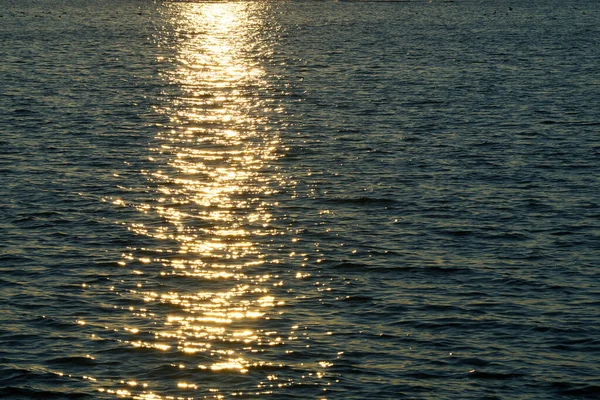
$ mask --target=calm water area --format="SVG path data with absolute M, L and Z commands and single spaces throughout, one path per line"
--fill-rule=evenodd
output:
M 600 399 L 600 4 L 597 0 L 313 1 L 0 0 L 0 399 L 340 399 Z

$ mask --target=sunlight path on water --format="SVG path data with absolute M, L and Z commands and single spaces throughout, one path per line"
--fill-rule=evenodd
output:
M 134 267 L 137 274 L 156 277 L 148 290 L 142 285 L 132 292 L 148 305 L 146 309 L 131 309 L 132 313 L 156 326 L 147 339 L 130 340 L 131 346 L 175 355 L 172 366 L 189 373 L 171 381 L 171 386 L 153 390 L 132 380 L 130 384 L 136 391 L 121 390 L 122 395 L 148 399 L 184 393 L 205 398 L 221 398 L 223 392 L 239 389 L 238 394 L 269 394 L 268 384 L 247 375 L 253 370 L 263 371 L 266 381 L 278 379 L 274 371 L 283 366 L 277 355 L 265 356 L 270 350 L 284 344 L 283 335 L 293 335 L 297 326 L 287 325 L 288 332 L 273 330 L 267 323 L 285 303 L 275 292 L 283 285 L 282 277 L 270 266 L 280 263 L 276 256 L 263 253 L 270 236 L 279 234 L 271 224 L 270 210 L 278 204 L 270 197 L 285 185 L 273 162 L 281 155 L 282 144 L 271 120 L 281 111 L 272 97 L 261 95 L 268 86 L 264 71 L 254 55 L 258 45 L 261 56 L 268 56 L 269 49 L 256 38 L 263 27 L 250 5 L 241 3 L 175 3 L 167 6 L 169 26 L 157 38 L 158 46 L 167 47 L 173 59 L 162 58 L 158 61 L 164 63 L 163 79 L 171 90 L 155 110 L 169 119 L 169 123 L 160 127 L 150 159 L 156 168 L 143 171 L 151 193 L 147 200 L 134 206 L 143 217 L 128 225 L 129 230 L 152 241 L 150 246 L 137 248 L 124 255 L 120 265 Z M 227 379 L 227 385 L 219 389 L 219 379 Z M 133 327 L 128 330 L 136 335 L 140 330 Z M 279 381 L 276 386 L 292 384 Z

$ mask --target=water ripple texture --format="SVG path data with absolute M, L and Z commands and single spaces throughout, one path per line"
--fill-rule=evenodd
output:
M 597 288 L 600 233 L 600 73 L 600 5 L 587 0 L 517 2 L 476 0 L 456 1 L 162 1 L 0 0 L 0 335 L 0 397 L 10 399 L 262 399 L 583 399 L 600 397 L 600 293 Z

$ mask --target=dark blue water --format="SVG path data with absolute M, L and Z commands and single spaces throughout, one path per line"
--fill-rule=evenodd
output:
M 355 2 L 304 1 L 216 2 L 0 0 L 0 397 L 10 399 L 533 399 L 598 398 L 600 394 L 600 272 L 600 3 L 588 0 Z

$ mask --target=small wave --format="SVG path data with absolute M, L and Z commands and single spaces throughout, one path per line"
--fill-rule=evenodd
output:
M 407 275 L 413 277 L 419 277 L 434 278 L 445 277 L 453 275 L 470 275 L 474 272 L 469 268 L 448 266 L 423 266 L 401 265 L 392 265 L 390 266 L 386 266 L 368 267 L 369 270 L 381 274 L 387 274 L 394 276 Z
M 439 230 L 438 233 L 444 235 L 454 237 L 464 237 L 472 235 L 475 232 L 472 230 L 453 230 L 446 229 L 442 230 Z
M 427 312 L 430 311 L 451 312 L 462 312 L 466 311 L 463 308 L 451 305 L 441 304 L 426 304 L 422 306 L 423 311 Z
M 334 269 L 347 270 L 359 270 L 363 271 L 368 269 L 369 267 L 368 265 L 360 263 L 344 262 L 339 263 L 333 266 Z
M 482 237 L 494 240 L 507 241 L 520 241 L 530 239 L 528 235 L 518 232 L 494 232 L 490 233 L 486 233 Z
M 324 202 L 340 204 L 346 204 L 369 205 L 379 205 L 383 204 L 386 205 L 395 204 L 398 202 L 392 199 L 382 198 L 363 196 L 351 198 L 333 198 L 323 199 Z
M 406 374 L 406 376 L 421 380 L 432 379 L 438 379 L 445 378 L 448 376 L 445 374 L 436 373 L 424 372 L 416 372 L 412 373 Z
M 13 110 L 13 113 L 21 116 L 23 115 L 27 115 L 40 114 L 36 111 L 31 109 L 19 108 Z
M 77 399 L 92 398 L 93 396 L 87 393 L 75 392 L 65 392 L 42 390 L 9 386 L 0 388 L 0 397 L 3 398 L 16 400 L 23 399 Z
M 600 340 L 589 338 L 579 339 L 570 340 L 560 339 L 560 343 L 557 343 L 552 346 L 552 349 L 560 351 L 576 352 L 589 353 L 598 352 L 600 349 Z M 572 330 L 559 330 L 560 333 L 568 333 L 573 334 Z
M 425 266 L 403 265 L 391 265 L 387 266 L 381 265 L 372 265 L 361 263 L 349 262 L 345 261 L 331 266 L 332 269 L 353 272 L 361 272 L 370 271 L 380 273 L 389 273 L 396 274 L 400 273 L 434 275 L 469 274 L 473 272 L 471 269 L 464 267 L 442 266 L 433 265 Z
M 98 364 L 94 359 L 88 357 L 78 356 L 73 356 L 71 357 L 59 357 L 46 361 L 47 364 L 52 365 L 65 365 L 84 366 L 89 366 Z
M 488 361 L 480 358 L 474 357 L 470 358 L 457 359 L 455 364 L 482 367 L 488 366 L 491 363 Z
M 374 300 L 373 297 L 368 296 L 364 295 L 355 295 L 353 296 L 346 296 L 343 300 L 344 302 L 355 303 L 361 303 L 370 302 Z
M 279 371 L 292 369 L 288 366 L 283 364 L 279 364 L 268 362 L 258 362 L 249 365 L 248 368 L 252 370 L 261 371 Z
M 22 255 L 12 254 L 4 254 L 0 255 L 0 261 L 12 261 L 10 262 L 19 261 L 33 261 L 33 258 Z
M 38 316 L 31 319 L 31 323 L 43 325 L 54 328 L 70 330 L 75 330 L 79 328 L 73 321 L 69 320 L 64 320 L 59 318 L 42 316 Z
M 497 380 L 507 380 L 519 378 L 526 376 L 521 373 L 508 373 L 492 372 L 480 371 L 474 370 L 476 371 L 469 372 L 467 376 L 474 379 Z
M 539 123 L 543 125 L 556 125 L 554 124 L 573 126 L 595 126 L 600 125 L 600 123 L 596 121 L 570 121 L 548 120 L 543 120 L 539 122 Z
M 589 385 L 573 383 L 565 382 L 556 382 L 551 385 L 558 391 L 558 393 L 563 396 L 570 396 L 582 398 L 596 399 L 600 397 L 600 385 Z
M 549 288 L 548 285 L 542 282 L 528 279 L 522 277 L 510 276 L 501 276 L 499 277 L 490 279 L 490 282 L 501 285 L 505 287 L 514 289 L 519 288 L 529 287 L 533 289 L 539 289 L 541 290 Z
M 412 270 L 416 272 L 423 273 L 429 275 L 444 275 L 459 274 L 470 273 L 471 271 L 470 269 L 465 267 L 439 266 L 425 266 L 423 267 L 411 267 Z
M 194 372 L 189 372 L 192 370 L 185 370 L 173 365 L 162 364 L 154 368 L 148 369 L 140 376 L 145 379 L 186 379 L 190 378 L 192 374 L 198 373 L 198 371 Z

